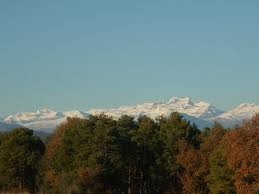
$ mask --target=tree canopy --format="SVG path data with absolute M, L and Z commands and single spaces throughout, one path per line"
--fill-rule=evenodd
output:
M 28 190 L 32 192 L 36 191 L 38 186 L 37 183 L 38 166 L 41 158 L 44 152 L 45 146 L 39 137 L 33 135 L 33 131 L 25 128 L 17 128 L 9 133 L 1 134 L 0 139 L 0 186 L 1 190 Z
M 186 121 L 179 113 L 173 113 L 168 117 L 160 117 L 154 120 L 145 116 L 136 119 L 130 116 L 124 115 L 117 119 L 104 115 L 90 116 L 86 119 L 70 118 L 59 126 L 45 144 L 34 134 L 32 130 L 21 128 L 0 135 L 0 191 L 28 191 L 32 193 L 39 191 L 50 194 L 82 194 L 86 193 L 97 194 L 102 193 L 127 194 L 167 194 L 254 194 L 259 192 L 259 117 L 256 116 L 239 127 L 231 129 L 226 129 L 217 122 L 213 127 L 199 130 L 196 125 Z

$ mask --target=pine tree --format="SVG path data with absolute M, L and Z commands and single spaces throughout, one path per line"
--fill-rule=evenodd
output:
M 233 177 L 233 171 L 228 168 L 226 154 L 223 145 L 218 145 L 216 149 L 214 150 L 210 156 L 209 161 L 210 169 L 210 173 L 208 176 L 208 187 L 210 191 L 211 194 L 222 194 L 220 193 L 229 194 L 234 194 L 235 192 L 234 182 Z
M 37 189 L 37 180 L 39 162 L 44 152 L 45 147 L 43 143 L 39 137 L 33 135 L 33 131 L 28 129 L 22 128 L 17 128 L 12 131 L 2 135 L 0 143 L 0 183 L 2 190 L 11 190 L 15 189 L 21 191 L 30 191 L 30 193 L 34 193 Z

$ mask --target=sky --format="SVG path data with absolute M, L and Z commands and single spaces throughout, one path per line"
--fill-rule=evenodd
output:
M 219 0 L 215 1 L 201 0 L 132 0 L 128 1 L 120 0 L 70 1 L 46 0 L 42 1 L 28 0 L 0 0 L 0 11 L 0 116 L 23 111 L 34 111 L 38 109 L 47 107 L 56 110 L 71 110 L 75 109 L 86 110 L 93 108 L 108 108 L 154 101 L 163 99 L 167 100 L 173 96 L 183 97 L 187 96 L 197 100 L 207 101 L 224 110 L 232 108 L 243 102 L 255 103 L 259 104 L 259 0 Z

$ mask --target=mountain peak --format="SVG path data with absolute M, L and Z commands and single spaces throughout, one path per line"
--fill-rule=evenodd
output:
M 84 118 L 88 117 L 89 114 L 85 112 L 77 110 L 72 110 L 74 111 L 69 111 L 63 112 L 63 115 L 66 117 L 71 117 Z
M 257 106 L 259 106 L 254 103 L 243 103 L 241 104 L 234 109 L 238 109 L 247 108 L 252 108 Z
M 137 117 L 140 115 L 146 115 L 152 118 L 155 118 L 162 115 L 166 116 L 173 112 L 177 112 L 189 115 L 194 117 L 207 119 L 213 117 L 214 117 L 222 113 L 222 111 L 217 109 L 213 106 L 212 107 L 209 103 L 203 102 L 196 102 L 192 101 L 189 97 L 177 98 L 179 97 L 173 97 L 166 103 L 163 101 L 152 103 L 147 103 L 139 104 L 135 106 L 120 107 L 116 109 L 93 109 L 88 112 L 92 114 L 97 114 L 104 113 L 117 118 L 124 114 L 129 115 L 133 115 L 131 116 Z
M 46 113 L 44 114 L 48 113 L 52 113 L 56 112 L 48 108 L 42 108 L 44 109 L 40 109 L 36 111 L 36 114 L 41 114 L 44 113 L 42 114 Z
M 230 127 L 241 124 L 244 120 L 250 119 L 252 117 L 257 113 L 259 113 L 259 105 L 257 105 L 253 103 L 243 103 L 241 104 L 235 108 L 216 117 L 211 119 L 213 120 L 224 124 L 225 127 Z
M 178 98 L 180 97 L 172 97 L 168 102 L 168 104 L 176 103 L 187 104 L 193 104 L 193 101 L 188 97 Z
M 121 106 L 117 108 L 109 109 L 93 109 L 86 111 L 72 110 L 74 111 L 57 112 L 52 110 L 48 108 L 41 109 L 34 112 L 27 112 L 19 113 L 6 117 L 3 122 L 7 123 L 18 124 L 29 128 L 36 129 L 54 129 L 57 125 L 66 120 L 67 117 L 87 118 L 89 114 L 96 115 L 102 113 L 118 118 L 122 115 L 130 115 L 136 118 L 145 115 L 153 119 L 161 115 L 166 116 L 170 115 L 173 112 L 178 112 L 183 115 L 193 120 L 196 119 L 196 123 L 199 127 L 199 122 L 202 121 L 212 123 L 215 121 L 219 121 L 225 126 L 232 126 L 235 124 L 239 124 L 242 120 L 251 118 L 255 113 L 259 112 L 259 106 L 255 104 L 249 103 L 245 103 L 241 104 L 232 110 L 225 112 L 218 109 L 214 106 L 207 102 L 201 101 L 195 101 L 188 97 L 173 97 L 166 102 L 164 100 L 160 101 L 145 103 L 132 106 Z
M 173 97 L 167 102 L 170 103 L 175 103 L 179 98 L 174 96 L 175 97 Z

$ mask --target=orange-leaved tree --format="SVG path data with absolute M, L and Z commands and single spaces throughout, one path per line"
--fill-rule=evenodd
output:
M 226 134 L 224 138 L 224 142 L 227 153 L 227 159 L 228 165 L 234 172 L 234 183 L 238 194 L 253 194 L 259 192 L 259 116 L 258 114 L 251 119 L 252 120 L 247 121 L 239 128 L 230 131 Z

